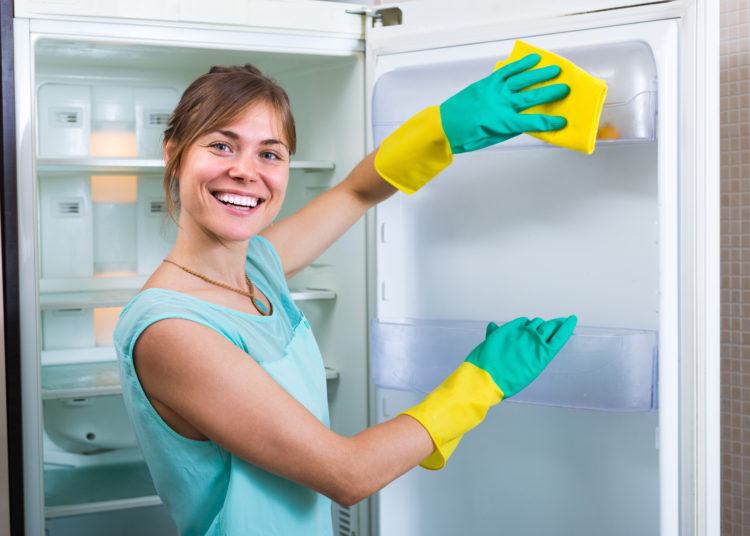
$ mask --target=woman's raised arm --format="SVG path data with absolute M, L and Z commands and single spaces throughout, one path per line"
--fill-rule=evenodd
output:
M 398 191 L 377 173 L 373 164 L 375 153 L 373 152 L 362 160 L 343 181 L 311 201 L 294 214 L 267 227 L 260 234 L 271 242 L 280 257 L 286 277 L 290 278 L 311 263 L 352 226 L 371 207 Z

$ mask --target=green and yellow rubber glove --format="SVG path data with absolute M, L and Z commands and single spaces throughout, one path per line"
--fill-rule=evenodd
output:
M 454 154 L 477 150 L 506 140 L 525 132 L 547 131 L 561 129 L 567 124 L 564 117 L 541 114 L 526 114 L 520 113 L 534 106 L 558 100 L 566 96 L 570 90 L 568 84 L 550 84 L 532 89 L 527 88 L 551 80 L 561 72 L 556 64 L 531 70 L 542 59 L 538 53 L 532 53 L 495 71 L 490 75 L 470 85 L 448 99 L 439 106 L 428 107 L 408 120 L 382 142 L 375 157 L 375 168 L 383 178 L 401 190 L 410 194 L 415 192 L 451 163 Z
M 477 346 L 457 369 L 419 404 L 403 413 L 412 417 L 421 423 L 429 433 L 435 446 L 433 453 L 419 465 L 429 469 L 441 469 L 464 434 L 479 424 L 484 418 L 490 407 L 522 390 L 536 378 L 565 344 L 573 333 L 577 320 L 575 316 L 547 321 L 537 318 L 530 320 L 524 317 L 516 319 L 501 326 L 491 323 L 487 327 L 485 340 Z

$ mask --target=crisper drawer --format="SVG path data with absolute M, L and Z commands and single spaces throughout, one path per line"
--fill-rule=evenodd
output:
M 657 335 L 655 331 L 592 327 L 578 327 L 566 345 L 535 381 L 507 401 L 574 408 L 620 412 L 644 412 L 656 409 Z M 371 327 L 371 357 L 373 382 L 378 387 L 428 393 L 444 380 L 484 338 L 486 322 L 427 320 L 382 321 L 374 318 Z

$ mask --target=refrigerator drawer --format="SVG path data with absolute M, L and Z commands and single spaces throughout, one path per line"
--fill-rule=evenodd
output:
M 613 328 L 577 327 L 568 343 L 535 381 L 508 401 L 574 408 L 621 412 L 645 412 L 656 408 L 657 333 L 653 331 Z M 444 380 L 484 338 L 485 322 L 433 320 L 409 320 L 390 322 L 373 319 L 371 329 L 372 375 L 374 384 L 378 387 L 428 393 Z

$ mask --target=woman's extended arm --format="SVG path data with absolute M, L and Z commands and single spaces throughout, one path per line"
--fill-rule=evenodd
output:
M 430 435 L 417 420 L 404 415 L 366 430 L 352 437 L 341 436 L 331 431 L 287 392 L 253 359 L 225 338 L 209 328 L 186 320 L 168 319 L 153 324 L 139 337 L 134 350 L 134 359 L 139 379 L 153 406 L 174 430 L 193 439 L 208 438 L 250 463 L 311 488 L 344 505 L 354 504 L 372 494 L 425 459 L 435 449 Z
M 310 202 L 296 213 L 267 227 L 261 234 L 272 243 L 281 260 L 286 277 L 290 278 L 311 263 L 352 226 L 370 208 L 390 196 L 398 190 L 382 179 L 373 166 L 375 153 L 371 153 L 361 161 L 343 181 Z

